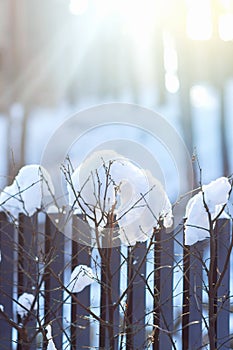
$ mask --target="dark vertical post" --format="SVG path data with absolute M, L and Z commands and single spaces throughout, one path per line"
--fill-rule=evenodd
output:
M 156 232 L 156 242 L 154 248 L 154 268 L 155 272 L 154 279 L 154 290 L 155 294 L 154 299 L 154 320 L 155 328 L 153 349 L 172 349 L 173 343 L 172 339 L 173 323 L 173 275 L 174 253 L 174 241 L 172 235 L 168 234 L 163 227 L 159 232 Z M 159 330 L 155 327 L 159 327 Z
M 101 322 L 99 326 L 99 346 L 101 350 L 103 350 L 107 347 L 108 341 L 108 335 L 106 323 L 107 319 L 108 307 L 108 301 L 107 294 L 109 286 L 108 271 L 107 272 L 108 252 L 108 248 L 100 248 L 101 252 L 101 288 L 100 295 L 100 317 L 103 322 L 104 323 Z
M 10 319 L 13 318 L 12 302 L 14 281 L 13 277 L 14 273 L 14 255 L 13 257 L 15 247 L 14 236 L 14 225 L 8 222 L 6 215 L 2 212 L 0 212 L 0 247 L 1 251 L 0 274 L 0 305 L 3 305 L 4 311 Z M 0 312 L 0 341 L 2 349 L 11 349 L 12 335 L 12 328 L 3 317 Z
M 128 268 L 128 283 L 133 285 L 128 291 L 127 300 L 128 318 L 127 331 L 127 349 L 143 349 L 146 343 L 145 318 L 146 309 L 145 300 L 145 295 L 146 287 L 145 289 L 146 267 L 146 251 L 147 253 L 146 243 L 138 243 L 129 251 Z
M 177 47 L 178 59 L 180 63 L 178 72 L 180 81 L 180 111 L 182 111 L 181 122 L 183 130 L 183 134 L 185 139 L 185 143 L 190 153 L 194 152 L 193 151 L 193 130 L 192 113 L 190 101 L 190 88 L 193 82 L 192 72 L 189 68 L 189 64 L 193 61 L 190 50 L 184 49 L 190 46 L 190 43 L 182 34 L 177 37 L 176 43 Z M 183 26 L 185 21 L 184 20 L 181 26 Z
M 156 243 L 154 246 L 154 293 L 153 312 L 154 312 L 153 319 L 154 329 L 153 333 L 154 335 L 153 344 L 153 350 L 159 350 L 159 338 L 160 330 L 159 332 L 160 322 L 160 316 L 161 318 L 160 311 L 160 271 L 161 249 L 161 232 L 159 229 L 156 233 Z
M 232 227 L 230 219 L 218 219 L 216 224 L 215 231 L 216 235 L 217 265 L 217 279 L 221 278 L 217 293 L 217 323 L 216 327 L 217 337 L 217 347 L 224 350 L 230 348 L 229 340 L 230 310 L 230 294 L 229 296 L 230 288 L 230 260 L 228 260 L 228 255 L 231 251 L 232 247 Z
M 110 214 L 109 219 L 109 224 L 104 232 L 102 232 L 102 247 L 100 248 L 101 262 L 101 289 L 100 312 L 100 317 L 103 321 L 100 325 L 100 339 L 99 343 L 100 349 L 107 349 L 111 350 L 118 349 L 119 336 L 120 328 L 119 305 L 116 304 L 119 298 L 120 292 L 120 262 L 121 258 L 120 251 L 120 241 L 118 237 L 118 229 L 117 225 L 113 226 L 113 219 Z
M 37 214 L 31 217 L 29 217 L 23 214 L 19 214 L 18 239 L 18 262 L 19 266 L 18 271 L 18 294 L 20 295 L 24 292 L 31 293 L 35 289 L 37 282 L 38 275 L 37 272 L 37 243 L 38 239 L 37 224 Z
M 190 255 L 189 278 L 189 320 L 190 326 L 188 327 L 189 335 L 189 349 L 197 349 L 202 347 L 202 335 L 201 337 L 202 331 L 202 287 L 203 283 L 202 270 L 203 270 L 202 263 L 203 256 L 204 242 L 197 242 L 197 243 L 190 247 Z
M 229 163 L 230 157 L 229 159 L 230 151 L 230 147 L 228 147 L 227 143 L 227 134 L 226 111 L 225 92 L 223 84 L 220 83 L 219 89 L 220 97 L 220 133 L 221 141 L 222 153 L 223 171 L 223 175 L 226 176 L 230 173 L 229 168 Z
M 174 241 L 172 235 L 167 233 L 164 227 L 161 231 L 161 263 L 160 280 L 160 294 L 161 312 L 161 316 L 160 327 L 169 332 L 162 332 L 160 335 L 160 340 L 161 344 L 165 344 L 164 346 L 167 350 L 172 347 L 173 318 L 173 275 L 174 267 L 173 269 L 174 261 Z
M 82 216 L 73 216 L 73 229 L 72 252 L 72 270 L 78 265 L 86 265 L 90 267 L 91 263 L 90 230 L 87 225 L 82 219 Z M 71 332 L 72 350 L 77 350 L 87 348 L 90 346 L 90 328 L 89 313 L 78 305 L 76 303 L 74 298 L 72 297 L 71 324 Z M 79 302 L 88 308 L 90 305 L 90 286 L 88 286 L 77 295 Z M 77 232 L 81 232 L 86 237 L 84 245 L 79 242 L 80 235 L 77 236 Z
M 119 305 L 116 305 L 117 300 L 119 299 L 120 293 L 120 273 L 121 257 L 120 250 L 121 248 L 119 239 L 116 239 L 115 242 L 116 246 L 112 247 L 111 250 L 110 265 L 111 273 L 112 301 L 111 299 L 112 305 L 110 305 L 109 313 L 111 312 L 111 308 L 112 308 L 113 316 L 112 315 L 113 321 L 114 343 L 114 349 L 118 349 L 119 339 L 120 328 L 120 324 Z
M 128 247 L 127 268 L 127 278 L 128 284 L 127 301 L 126 305 L 127 305 L 125 318 L 126 316 L 126 349 L 128 350 L 133 349 L 133 333 L 132 329 L 133 319 L 133 284 L 129 285 L 130 282 L 133 278 L 133 247 Z
M 182 348 L 183 350 L 187 350 L 190 348 L 188 347 L 189 341 L 189 330 L 188 326 L 189 322 L 189 298 L 190 280 L 189 276 L 190 268 L 190 247 L 188 246 L 183 245 L 183 297 L 182 318 Z
M 46 326 L 52 320 L 52 328 L 54 343 L 58 349 L 62 349 L 63 321 L 63 292 L 60 284 L 53 275 L 54 274 L 63 281 L 64 261 L 64 234 L 59 231 L 52 221 L 49 216 L 46 216 L 45 229 L 45 260 L 44 283 L 45 289 L 44 296 L 45 318 L 45 322 Z
M 35 295 L 38 299 L 39 293 L 37 289 L 38 283 L 38 263 L 37 254 L 38 256 L 37 247 L 38 238 L 37 225 L 37 214 L 34 214 L 31 218 L 23 214 L 19 214 L 18 239 L 18 296 L 19 296 L 26 292 L 27 293 Z M 27 335 L 29 341 L 36 332 L 36 317 L 30 316 L 24 320 L 18 314 L 18 322 L 23 324 L 23 328 L 25 328 Z M 22 338 L 19 332 L 18 339 L 18 350 L 25 349 L 28 344 L 26 344 L 27 340 Z M 35 337 L 32 343 L 30 340 L 30 345 L 35 346 L 36 342 Z
M 197 349 L 202 347 L 202 289 L 203 281 L 202 272 L 203 268 L 202 265 L 203 253 L 205 242 L 201 241 L 202 242 L 198 242 L 191 246 L 184 246 L 184 260 L 183 283 L 183 302 L 182 325 L 182 348 L 185 350 L 193 349 Z

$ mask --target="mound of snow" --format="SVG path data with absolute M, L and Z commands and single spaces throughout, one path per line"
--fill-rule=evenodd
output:
M 6 187 L 0 195 L 0 207 L 5 211 L 15 218 L 17 218 L 19 213 L 23 213 L 29 216 L 33 215 L 36 211 L 46 205 L 47 199 L 51 200 L 54 193 L 54 189 L 51 178 L 46 169 L 39 165 L 29 165 L 22 167 L 11 185 Z
M 80 292 L 86 287 L 95 281 L 95 277 L 93 272 L 91 268 L 85 265 L 79 265 L 75 267 L 71 275 L 70 281 L 67 287 L 68 290 L 73 293 L 78 293 Z
M 208 184 L 203 186 L 201 191 L 191 198 L 187 204 L 185 218 L 186 216 L 185 229 L 185 245 L 191 245 L 199 241 L 206 239 L 209 235 L 210 223 L 209 224 L 208 210 L 213 221 L 220 213 L 227 202 L 229 197 L 229 193 L 231 189 L 231 185 L 229 181 L 226 177 L 221 177 Z M 205 204 L 207 205 L 208 211 L 206 209 Z
M 57 349 L 54 343 L 52 336 L 52 330 L 51 325 L 48 325 L 46 328 L 47 333 L 46 335 L 47 341 L 48 339 L 47 350 L 57 350 Z
M 27 293 L 23 293 L 18 299 L 18 302 L 16 308 L 17 312 L 20 316 L 22 318 L 26 317 L 29 311 L 31 310 L 33 302 L 34 302 L 35 296 L 31 294 Z M 37 309 L 37 305 L 36 302 L 33 309 L 35 310 Z
M 116 215 L 117 223 L 119 227 L 119 236 L 122 242 L 127 245 L 132 245 L 139 241 L 145 241 L 150 237 L 159 220 L 163 219 L 165 228 L 172 226 L 172 207 L 167 195 L 161 183 L 153 177 L 151 173 L 142 169 L 128 159 L 112 151 L 104 151 L 102 152 L 95 152 L 92 156 L 88 158 L 75 170 L 71 176 L 71 183 L 67 184 L 69 199 L 69 204 L 75 213 L 85 212 L 92 218 L 96 218 L 99 230 L 103 230 L 107 223 L 107 214 L 112 212 Z M 93 221 L 88 220 L 89 224 L 93 226 Z
M 165 191 L 164 191 L 163 187 L 159 181 L 153 177 L 149 171 L 145 172 L 148 183 L 149 193 L 145 196 L 145 200 L 141 197 L 142 198 L 138 206 L 132 209 L 123 216 L 118 222 L 120 229 L 120 238 L 123 244 L 128 245 L 133 245 L 137 242 L 141 242 L 145 241 L 151 237 L 154 227 L 158 227 L 159 221 L 163 219 L 163 225 L 167 228 L 172 226 L 173 222 L 172 206 Z

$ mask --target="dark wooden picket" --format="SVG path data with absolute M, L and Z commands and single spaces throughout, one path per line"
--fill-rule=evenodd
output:
M 36 288 L 38 281 L 37 282 L 38 272 L 38 263 L 37 259 L 38 251 L 37 253 L 38 243 L 38 235 L 37 214 L 31 217 L 21 214 L 19 216 L 19 222 L 17 231 L 18 235 L 18 259 L 17 263 L 18 269 L 18 281 L 17 285 L 18 289 L 18 297 L 24 293 L 27 293 L 35 295 L 37 292 Z M 35 334 L 36 324 L 36 318 L 32 316 L 22 320 L 22 319 L 18 314 L 18 323 L 23 325 L 27 330 L 28 335 L 30 344 L 32 347 L 36 347 L 36 338 L 32 336 Z M 21 336 L 20 331 L 18 334 L 18 343 L 17 350 L 22 350 L 26 349 L 27 344 Z M 32 314 L 35 311 L 31 310 Z
M 119 243 L 119 239 L 115 237 L 117 233 L 117 227 L 113 231 L 111 228 L 106 230 L 102 238 L 102 242 L 103 246 L 100 250 L 101 264 L 101 287 L 100 310 L 100 316 L 101 320 L 99 330 L 100 337 L 99 338 L 99 349 L 107 349 L 118 348 L 120 328 L 119 301 L 120 293 L 120 271 L 121 255 Z M 111 230 L 111 238 L 109 242 L 109 230 Z
M 13 319 L 13 304 L 11 299 L 13 296 L 13 288 L 14 282 L 13 278 L 14 270 L 14 251 L 15 247 L 14 226 L 8 222 L 5 213 L 0 212 L 0 247 L 1 251 L 0 274 L 0 304 L 4 306 L 4 311 L 9 317 Z M 12 329 L 2 315 L 0 318 L 0 338 L 1 348 L 8 350 L 11 343 L 12 335 Z
M 128 280 L 129 288 L 127 298 L 127 332 L 126 345 L 128 349 L 141 349 L 145 348 L 146 341 L 145 330 L 145 315 L 146 311 L 145 288 L 146 266 L 146 243 L 138 243 L 133 247 L 128 248 Z
M 228 256 L 229 248 L 233 245 L 232 236 L 232 226 L 230 220 L 223 219 L 219 219 L 216 224 L 215 230 L 216 236 L 216 264 L 218 273 L 217 276 L 217 281 L 219 278 L 221 273 L 224 271 L 224 275 L 222 279 L 219 284 L 217 295 L 217 322 L 216 329 L 217 343 L 217 347 L 223 350 L 229 349 L 230 345 L 229 343 L 230 321 L 230 297 L 229 293 L 230 287 L 230 265 L 228 260 Z
M 49 216 L 46 216 L 45 229 L 45 265 L 44 280 L 45 284 L 44 289 L 44 305 L 45 317 L 44 315 L 45 324 L 52 322 L 53 335 L 54 341 L 58 349 L 62 349 L 62 345 L 63 341 L 62 337 L 63 329 L 63 311 L 61 302 L 63 299 L 63 292 L 59 280 L 63 283 L 64 267 L 64 234 L 61 233 L 50 218 Z
M 204 250 L 208 244 L 208 238 L 191 246 L 184 246 L 184 250 L 183 297 L 183 315 L 182 324 L 183 328 L 182 335 L 182 339 L 183 349 L 201 349 L 203 345 L 202 333 L 203 313 L 203 308 L 202 303 L 204 283 L 204 273 L 203 258 Z M 213 283 L 217 287 L 214 307 L 216 320 L 215 332 L 216 340 L 216 348 L 229 349 L 230 328 L 230 260 L 230 256 L 232 245 L 232 234 L 231 221 L 227 219 L 218 219 L 213 233 L 215 242 L 215 248 L 214 250 L 215 256 L 211 257 L 214 261 L 214 274 Z
M 30 340 L 38 327 L 36 311 L 31 311 L 30 317 L 25 321 L 15 317 L 12 298 L 14 292 L 15 298 L 25 292 L 36 295 L 38 299 L 43 298 L 42 325 L 52 324 L 54 342 L 58 350 L 63 348 L 64 338 L 70 344 L 72 350 L 80 350 L 90 347 L 91 341 L 90 306 L 91 308 L 90 287 L 86 287 L 82 292 L 71 296 L 70 330 L 67 329 L 67 321 L 63 320 L 63 309 L 62 302 L 64 298 L 62 286 L 63 282 L 64 272 L 67 268 L 67 252 L 65 252 L 65 240 L 70 240 L 59 231 L 49 216 L 45 216 L 45 222 L 44 227 L 38 236 L 37 214 L 30 218 L 21 214 L 16 226 L 10 222 L 4 213 L 0 213 L 0 242 L 2 254 L 2 260 L 0 264 L 0 304 L 4 305 L 4 312 L 0 312 L 0 339 L 1 349 L 12 350 L 12 326 L 17 329 L 17 322 L 21 322 Z M 102 252 L 100 291 L 101 291 L 99 333 L 95 335 L 99 340 L 99 349 L 107 349 L 118 350 L 122 344 L 125 350 L 136 350 L 145 349 L 149 342 L 145 323 L 146 305 L 146 274 L 147 262 L 145 257 L 148 249 L 148 243 L 138 243 L 128 249 L 128 256 L 123 257 L 121 247 L 117 245 L 111 248 L 102 248 Z M 150 349 L 156 350 L 180 348 L 174 341 L 173 317 L 174 303 L 173 287 L 174 265 L 174 244 L 173 233 L 168 233 L 163 229 L 156 232 L 152 245 L 154 245 L 154 297 L 153 320 L 154 328 L 150 340 L 152 344 Z M 183 295 L 182 318 L 182 349 L 200 349 L 203 345 L 203 291 L 206 271 L 202 262 L 205 250 L 208 249 L 209 239 L 190 246 L 184 246 L 183 261 Z M 217 287 L 215 308 L 216 316 L 216 347 L 223 349 L 229 349 L 230 315 L 230 250 L 232 246 L 232 231 L 231 220 L 225 219 L 218 219 L 214 232 L 216 246 L 214 279 L 214 283 Z M 85 232 L 87 225 L 82 226 L 82 218 L 74 216 L 72 225 L 73 229 L 73 239 L 70 243 L 71 253 L 69 265 L 71 269 L 80 264 L 92 265 L 91 246 L 87 246 L 87 241 L 90 237 L 90 232 Z M 125 258 L 127 262 L 128 280 L 125 305 L 120 296 L 121 263 Z M 19 330 L 17 350 L 25 349 L 38 350 L 37 342 L 44 337 L 35 336 L 30 344 L 26 344 Z M 85 245 L 77 237 L 77 229 L 85 238 Z M 125 318 L 125 329 L 120 316 L 120 306 Z M 42 275 L 40 290 L 36 289 Z M 46 342 L 43 342 L 43 350 L 46 350 Z M 121 329 L 125 330 L 125 341 L 124 336 Z M 66 333 L 64 337 L 64 327 Z
M 166 348 L 168 350 L 173 348 L 172 332 L 173 330 L 173 275 L 174 253 L 174 241 L 171 233 L 167 233 L 165 228 L 163 228 L 156 232 L 155 238 L 156 242 L 154 246 L 154 268 L 155 272 L 154 283 L 154 317 L 155 333 L 153 350 L 157 350 Z
M 90 326 L 89 315 L 88 311 L 84 309 L 79 305 L 78 306 L 75 299 L 72 295 L 71 327 L 71 334 L 72 350 L 76 350 L 84 348 L 89 346 L 90 342 Z M 87 231 L 87 225 L 82 225 L 82 216 L 73 216 L 73 238 L 77 238 L 72 240 L 72 270 L 78 265 L 83 264 L 91 267 L 91 250 L 90 245 L 84 245 L 78 242 L 79 241 L 76 236 L 77 230 L 82 232 L 84 235 L 86 231 L 86 237 L 85 242 L 91 244 L 90 235 Z M 79 302 L 87 308 L 91 307 L 90 306 L 90 285 L 78 294 Z
M 182 321 L 183 331 L 182 337 L 183 349 L 201 349 L 202 345 L 202 303 L 203 269 L 202 263 L 203 253 L 204 247 L 206 243 L 202 241 L 198 242 L 192 246 L 184 246 L 184 260 L 183 283 L 183 317 Z
M 113 247 L 112 250 L 110 260 L 111 277 L 112 279 L 111 283 L 112 285 L 112 293 L 113 319 L 114 325 L 113 323 L 114 341 L 114 345 L 117 350 L 119 342 L 120 324 L 120 318 L 119 307 L 118 303 L 120 292 L 120 267 L 121 259 L 120 250 L 120 246 L 121 245 L 117 246 L 118 244 L 116 241 L 116 247 Z

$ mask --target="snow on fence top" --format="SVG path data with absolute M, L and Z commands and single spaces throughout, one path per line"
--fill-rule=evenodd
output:
M 52 181 L 46 169 L 39 165 L 27 165 L 22 167 L 11 185 L 4 188 L 4 189 L 0 194 L 0 207 L 10 215 L 11 217 L 16 218 L 18 217 L 19 213 L 23 213 L 31 217 L 37 210 L 42 208 L 46 206 L 46 201 L 48 197 L 51 200 L 54 194 L 54 190 Z
M 187 205 L 185 217 L 186 217 L 185 228 L 185 244 L 190 245 L 194 244 L 198 241 L 204 240 L 209 236 L 209 232 L 211 228 L 211 223 L 212 221 L 214 226 L 216 218 L 223 214 L 224 208 L 228 201 L 231 188 L 231 185 L 228 178 L 224 177 L 221 177 L 211 182 L 207 185 L 202 186 L 202 189 L 194 196 L 190 199 Z
M 122 243 L 126 245 L 133 245 L 138 241 L 142 242 L 149 239 L 154 227 L 158 227 L 159 221 L 163 220 L 165 227 L 172 227 L 172 207 L 167 195 L 160 181 L 153 177 L 151 173 L 140 168 L 129 160 L 113 151 L 101 152 L 101 158 L 97 151 L 93 154 L 70 175 L 66 170 L 65 173 L 69 198 L 69 204 L 75 213 L 82 211 L 87 217 L 88 222 L 90 226 L 101 231 L 109 225 L 109 219 L 111 214 L 116 217 L 114 220 L 118 227 L 119 236 Z
M 76 214 L 81 212 L 85 215 L 89 225 L 94 231 L 93 235 L 99 234 L 108 227 L 117 226 L 118 236 L 124 245 L 133 245 L 138 241 L 144 242 L 150 238 L 154 227 L 158 227 L 159 221 L 163 220 L 164 227 L 171 227 L 173 220 L 172 207 L 168 197 L 160 181 L 153 177 L 149 171 L 145 171 L 124 157 L 112 151 L 106 151 L 99 154 L 94 154 L 83 162 L 73 173 L 70 168 L 62 167 L 65 178 L 68 192 L 69 207 L 68 211 L 70 215 Z M 61 212 L 61 208 L 56 208 L 56 196 L 51 178 L 46 169 L 39 165 L 27 165 L 20 169 L 12 184 L 4 189 L 0 194 L 0 207 L 12 218 L 16 220 L 20 212 L 31 217 L 38 210 L 44 210 L 48 212 L 55 206 L 57 213 Z M 66 199 L 64 193 L 64 206 L 66 206 Z

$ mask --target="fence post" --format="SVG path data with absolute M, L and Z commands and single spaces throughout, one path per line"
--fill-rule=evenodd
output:
M 91 267 L 91 247 L 90 230 L 86 223 L 83 224 L 83 216 L 81 215 L 76 216 L 74 215 L 72 219 L 73 220 L 72 225 L 73 238 L 72 243 L 72 270 L 78 265 L 83 264 Z M 90 328 L 89 313 L 78 305 L 72 295 L 71 324 L 71 334 L 72 350 L 77 350 L 87 348 L 90 346 Z M 79 302 L 83 305 L 88 308 L 90 305 L 90 286 L 88 286 L 83 290 L 78 295 Z M 80 237 L 79 232 L 85 236 L 85 244 L 80 244 Z
M 161 228 L 160 230 L 156 231 L 155 236 L 156 241 L 154 245 L 154 323 L 155 327 L 154 332 L 154 337 L 153 350 L 165 349 L 168 350 L 172 349 L 174 344 L 172 339 L 173 325 L 173 286 L 174 244 L 174 240 L 172 234 L 168 233 L 165 228 Z
M 202 278 L 203 268 L 202 263 L 204 247 L 207 243 L 202 241 L 190 246 L 184 245 L 184 250 L 183 291 L 183 301 L 182 324 L 182 346 L 183 350 L 198 349 L 202 347 L 202 296 L 203 276 Z
M 231 253 L 233 243 L 232 232 L 232 224 L 230 219 L 218 219 L 215 227 L 216 247 L 216 254 L 217 278 L 216 283 L 218 283 L 219 277 L 221 280 L 218 286 L 217 297 L 217 320 L 216 329 L 217 347 L 225 350 L 230 348 L 229 339 L 229 335 L 230 327 L 229 329 L 230 319 L 230 294 L 229 296 L 230 288 L 230 258 L 229 254 Z
M 107 228 L 105 234 L 103 234 L 102 241 L 103 246 L 100 250 L 101 260 L 101 289 L 100 312 L 100 316 L 104 323 L 100 323 L 100 326 L 99 349 L 112 349 L 110 350 L 118 349 L 119 336 L 120 328 L 119 305 L 116 304 L 120 295 L 120 262 L 121 258 L 120 251 L 120 241 L 117 237 L 118 233 L 118 227 L 116 226 L 112 228 Z
M 38 242 L 37 219 L 37 214 L 35 214 L 31 217 L 29 217 L 24 214 L 20 213 L 18 219 L 19 222 L 18 227 L 18 267 L 18 296 L 22 295 L 24 292 L 35 295 L 38 300 L 39 294 L 39 290 L 37 290 L 38 280 L 38 261 L 37 256 Z M 23 327 L 27 330 L 27 334 L 28 340 L 34 336 L 36 331 L 36 314 L 34 318 L 30 316 L 23 319 L 18 314 L 18 323 L 22 323 Z M 29 348 L 30 345 L 36 347 L 36 338 L 34 337 L 34 340 L 29 343 L 21 335 L 19 332 L 18 337 L 18 350 Z
M 0 247 L 1 251 L 0 274 L 0 304 L 4 306 L 4 311 L 9 318 L 13 318 L 13 308 L 12 299 L 13 295 L 14 275 L 14 251 L 15 247 L 14 234 L 14 225 L 9 222 L 4 212 L 0 212 Z M 11 349 L 12 335 L 12 328 L 8 322 L 0 315 L 0 341 L 2 349 Z
M 120 292 L 120 276 L 121 256 L 120 251 L 121 249 L 120 244 L 120 240 L 115 238 L 115 242 L 116 246 L 112 247 L 110 262 L 111 275 L 112 281 L 111 280 L 112 290 L 112 301 L 113 305 L 109 307 L 113 307 L 113 320 L 114 324 L 113 325 L 114 339 L 115 349 L 118 349 L 119 343 L 120 324 L 119 305 L 116 305 L 117 302 L 119 298 Z
M 146 310 L 145 299 L 145 294 L 146 290 L 145 286 L 146 270 L 146 254 L 147 250 L 146 243 L 136 243 L 134 247 L 129 247 L 128 252 L 128 284 L 131 284 L 128 291 L 127 295 L 126 332 L 126 350 L 139 349 L 144 349 L 146 344 L 145 317 Z
M 101 281 L 100 302 L 100 317 L 103 322 L 104 323 L 100 322 L 99 329 L 99 346 L 100 350 L 104 350 L 106 348 L 109 341 L 108 332 L 106 324 L 108 315 L 108 299 L 107 295 L 109 286 L 109 276 L 108 265 L 109 261 L 108 256 L 108 248 L 100 248 L 101 262 Z
M 203 268 L 202 263 L 204 249 L 207 241 L 202 241 L 190 246 L 184 246 L 184 268 L 183 291 L 183 301 L 182 336 L 183 350 L 203 347 L 202 346 L 202 317 L 203 312 L 202 305 Z M 215 256 L 210 258 L 215 260 L 214 265 L 214 277 L 213 284 L 217 287 L 215 306 L 216 324 L 215 335 L 217 346 L 223 349 L 229 349 L 229 328 L 230 306 L 229 294 L 230 262 L 230 255 L 233 243 L 231 236 L 231 222 L 227 219 L 218 219 L 214 231 L 214 237 L 216 245 Z
M 55 345 L 58 349 L 62 349 L 63 323 L 63 292 L 61 287 L 58 281 L 54 276 L 56 276 L 63 281 L 64 269 L 64 234 L 59 231 L 52 221 L 50 217 L 52 214 L 50 216 L 46 215 L 45 224 L 45 259 L 44 282 L 44 299 L 45 325 L 52 321 L 53 336 Z M 45 350 L 45 344 L 44 343 L 43 348 Z

